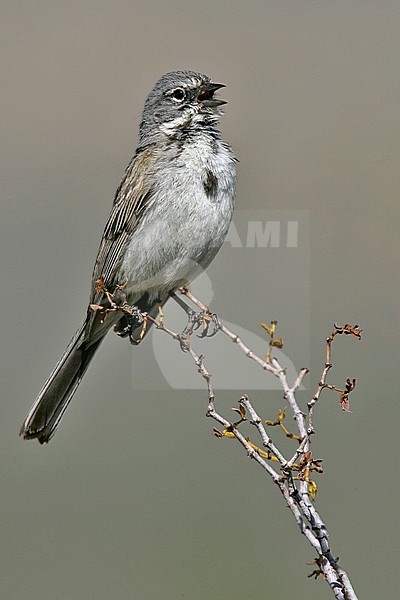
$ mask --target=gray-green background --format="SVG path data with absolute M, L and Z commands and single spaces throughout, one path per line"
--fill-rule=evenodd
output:
M 223 95 L 229 101 L 221 128 L 240 158 L 237 203 L 239 210 L 305 211 L 310 224 L 309 308 L 297 317 L 310 323 L 302 354 L 292 312 L 286 311 L 287 280 L 266 259 L 264 272 L 256 268 L 247 302 L 241 286 L 241 268 L 252 269 L 252 262 L 237 269 L 237 281 L 226 281 L 218 258 L 209 273 L 215 283 L 214 308 L 231 296 L 237 322 L 238 300 L 243 301 L 243 326 L 257 331 L 258 321 L 279 318 L 287 353 L 298 367 L 306 362 L 311 369 L 303 401 L 318 380 L 324 357 L 324 341 L 333 321 L 362 323 L 364 340 L 338 339 L 331 381 L 340 384 L 347 375 L 359 378 L 350 416 L 342 413 L 333 395 L 325 395 L 317 411 L 314 453 L 324 459 L 325 475 L 318 477 L 318 504 L 331 532 L 332 548 L 348 570 L 361 599 L 398 597 L 398 384 L 398 209 L 400 142 L 400 4 L 395 1 L 146 1 L 40 1 L 1 2 L 1 263 L 2 391 L 0 467 L 0 597 L 12 600 L 227 599 L 319 599 L 332 597 L 326 583 L 307 579 L 314 556 L 275 489 L 233 441 L 213 439 L 203 392 L 135 389 L 134 349 L 113 335 L 103 345 L 52 443 L 46 447 L 21 441 L 17 434 L 21 421 L 80 320 L 86 305 L 92 264 L 115 189 L 136 144 L 136 133 L 144 98 L 161 73 L 177 68 L 197 69 L 228 85 Z M 252 397 L 265 418 L 273 418 L 283 401 L 279 392 L 256 392 Z M 275 291 L 283 286 L 280 314 L 263 313 L 265 279 Z M 227 413 L 240 393 L 227 390 L 219 394 L 219 404 Z M 149 378 L 157 371 L 147 344 Z M 292 279 L 291 294 L 296 297 L 296 278 Z M 182 355 L 182 369 L 193 368 Z

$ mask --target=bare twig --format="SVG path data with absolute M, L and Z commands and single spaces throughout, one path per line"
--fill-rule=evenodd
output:
M 331 552 L 327 528 L 315 506 L 316 484 L 310 477 L 313 471 L 322 472 L 321 461 L 313 459 L 310 447 L 310 436 L 314 433 L 313 422 L 313 411 L 323 389 L 327 388 L 340 394 L 340 402 L 344 410 L 348 410 L 348 396 L 355 386 L 355 380 L 347 379 L 345 389 L 326 383 L 327 376 L 332 366 L 331 360 L 332 342 L 337 334 L 351 335 L 360 340 L 361 331 L 358 325 L 341 327 L 337 325 L 326 341 L 326 362 L 316 392 L 307 405 L 307 415 L 301 410 L 295 396 L 308 370 L 302 367 L 292 385 L 288 383 L 286 371 L 272 354 L 273 349 L 282 347 L 283 341 L 275 338 L 276 322 L 272 320 L 271 325 L 261 324 L 269 336 L 269 346 L 264 360 L 255 353 L 234 333 L 218 321 L 218 329 L 233 342 L 249 358 L 278 379 L 297 426 L 298 435 L 290 433 L 282 424 L 286 412 L 280 411 L 277 422 L 266 421 L 266 425 L 278 425 L 285 435 L 298 443 L 295 451 L 288 460 L 268 434 L 263 422 L 246 394 L 239 399 L 239 408 L 233 408 L 240 416 L 239 422 L 232 422 L 219 413 L 215 406 L 215 393 L 211 382 L 212 374 L 205 364 L 205 357 L 196 353 L 190 344 L 194 328 L 198 325 L 199 319 L 193 318 L 193 310 L 181 298 L 177 301 L 189 316 L 188 324 L 182 333 L 175 332 L 165 326 L 163 319 L 158 321 L 147 313 L 142 315 L 159 330 L 179 342 L 182 351 L 189 355 L 206 384 L 208 396 L 207 416 L 213 419 L 223 427 L 222 432 L 214 428 L 214 435 L 220 438 L 233 437 L 241 444 L 248 456 L 256 462 L 278 487 L 301 531 L 317 554 L 314 564 L 318 567 L 310 575 L 316 578 L 321 574 L 328 584 L 337 600 L 358 600 L 347 574 Z M 187 288 L 182 288 L 180 293 L 201 310 L 200 319 L 204 319 L 206 332 L 211 319 L 216 320 L 207 306 L 191 294 Z M 249 418 L 250 423 L 260 436 L 264 450 L 260 448 L 241 433 L 240 426 Z M 107 292 L 111 309 L 93 306 L 93 310 L 103 310 L 102 318 L 106 318 L 109 311 L 120 310 L 129 316 L 131 310 L 126 304 L 118 305 L 115 300 L 115 295 Z M 122 286 L 118 287 L 119 296 L 123 297 Z M 272 464 L 277 464 L 278 471 L 274 469 Z
M 250 414 L 252 422 L 257 428 L 265 447 L 279 460 L 283 474 L 279 480 L 269 470 L 265 469 L 265 461 L 258 453 L 250 454 L 247 446 L 246 451 L 268 472 L 278 486 L 302 531 L 318 554 L 318 564 L 335 597 L 341 600 L 358 600 L 347 574 L 333 555 L 330 549 L 328 532 L 326 527 L 310 498 L 309 482 L 305 476 L 302 482 L 298 491 L 291 472 L 299 457 L 310 455 L 310 435 L 314 432 L 312 420 L 313 409 L 323 389 L 328 386 L 326 379 L 329 371 L 332 367 L 331 358 L 331 348 L 334 337 L 339 334 L 352 335 L 358 339 L 362 336 L 358 325 L 352 326 L 347 324 L 343 327 L 335 325 L 335 329 L 327 339 L 326 362 L 316 394 L 308 404 L 308 413 L 307 417 L 300 409 L 294 394 L 299 388 L 308 369 L 302 368 L 292 386 L 288 384 L 286 373 L 276 358 L 271 357 L 271 352 L 267 353 L 267 360 L 263 360 L 247 347 L 240 338 L 221 323 L 220 330 L 228 337 L 251 359 L 279 379 L 284 395 L 293 413 L 299 433 L 300 443 L 294 455 L 287 461 L 270 439 L 259 417 L 252 406 L 247 396 L 243 396 L 240 402 Z M 340 398 L 342 405 L 355 386 L 355 382 L 348 379 L 345 390 L 330 386 L 341 394 Z M 185 289 L 181 292 L 203 311 L 209 311 L 208 307 Z M 214 410 L 209 415 L 220 421 L 220 415 Z M 224 419 L 225 429 L 232 425 Z M 274 326 L 271 334 L 275 333 L 275 322 L 271 322 Z M 237 429 L 231 429 L 236 438 Z M 268 331 L 269 327 L 263 327 Z M 243 444 L 243 440 L 238 440 Z
M 358 323 L 353 326 L 347 323 L 342 327 L 335 324 L 334 329 L 330 335 L 326 340 L 326 358 L 324 367 L 316 392 L 313 397 L 308 403 L 308 428 L 311 434 L 313 430 L 313 410 L 320 397 L 322 391 L 326 388 L 336 391 L 340 393 L 340 402 L 344 410 L 348 410 L 348 395 L 354 388 L 356 384 L 356 380 L 350 381 L 348 378 L 345 390 L 326 384 L 327 375 L 332 367 L 331 355 L 332 357 L 332 344 L 336 335 L 351 335 L 360 341 L 362 329 L 360 329 Z

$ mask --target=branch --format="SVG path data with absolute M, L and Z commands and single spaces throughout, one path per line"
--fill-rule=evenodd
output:
M 269 349 L 265 360 L 256 355 L 238 336 L 220 322 L 220 330 L 239 347 L 245 356 L 256 362 L 262 369 L 271 373 L 279 379 L 284 395 L 293 413 L 299 434 L 298 438 L 300 442 L 295 452 L 287 461 L 268 435 L 261 419 L 256 412 L 246 394 L 239 401 L 244 421 L 246 412 L 250 414 L 251 422 L 256 428 L 267 451 L 264 456 L 256 446 L 244 438 L 235 425 L 221 416 L 215 409 L 214 404 L 207 414 L 225 427 L 221 437 L 231 432 L 246 450 L 247 454 L 257 462 L 278 486 L 301 531 L 318 554 L 315 564 L 319 567 L 317 573 L 322 575 L 329 585 L 335 597 L 339 600 L 358 600 L 347 573 L 330 550 L 328 529 L 313 504 L 316 492 L 316 485 L 309 477 L 312 470 L 321 470 L 320 462 L 313 459 L 310 450 L 310 437 L 314 432 L 312 416 L 314 408 L 320 397 L 322 390 L 326 388 L 339 392 L 342 408 L 348 411 L 348 395 L 354 389 L 356 381 L 348 379 L 344 390 L 326 383 L 328 373 L 332 366 L 331 357 L 332 343 L 336 335 L 346 334 L 361 339 L 361 331 L 358 325 L 352 326 L 347 324 L 343 327 L 336 325 L 331 335 L 327 338 L 326 361 L 316 393 L 307 405 L 308 415 L 302 412 L 296 400 L 295 395 L 308 371 L 307 367 L 300 370 L 292 386 L 288 383 L 285 370 L 271 354 L 276 323 L 272 321 L 271 328 L 262 324 L 263 328 L 270 334 Z M 184 287 L 181 292 L 204 313 L 210 313 L 209 308 Z M 278 476 L 276 471 L 268 466 L 267 459 L 271 456 L 279 462 L 282 475 Z M 302 466 L 296 480 L 301 480 L 298 490 L 293 473 L 297 460 L 301 457 Z M 276 345 L 281 348 L 281 339 Z
M 217 438 L 234 438 L 241 444 L 248 456 L 256 462 L 278 487 L 300 530 L 317 554 L 315 561 L 316 568 L 308 577 L 321 577 L 326 581 L 337 600 L 358 600 L 348 575 L 330 549 L 328 530 L 315 506 L 317 486 L 311 477 L 313 473 L 322 473 L 321 460 L 313 458 L 311 450 L 311 435 L 315 433 L 313 423 L 313 412 L 323 390 L 328 389 L 339 394 L 339 403 L 345 412 L 349 410 L 349 395 L 355 388 L 356 380 L 348 378 L 344 389 L 327 383 L 327 376 L 332 367 L 331 357 L 333 341 L 337 335 L 349 335 L 361 340 L 361 331 L 358 325 L 336 326 L 326 341 L 326 360 L 316 392 L 307 405 L 307 414 L 301 410 L 295 395 L 309 369 L 302 368 L 291 386 L 288 381 L 286 371 L 272 354 L 275 347 L 282 348 L 283 342 L 281 338 L 275 339 L 277 321 L 272 321 L 271 326 L 261 323 L 262 327 L 269 334 L 268 347 L 265 359 L 261 358 L 212 314 L 207 306 L 191 294 L 187 288 L 181 288 L 180 293 L 202 311 L 197 315 L 183 299 L 175 295 L 173 297 L 188 315 L 188 323 L 183 332 L 178 333 L 165 326 L 160 310 L 160 321 L 145 313 L 141 314 L 145 322 L 149 321 L 159 330 L 178 342 L 182 351 L 190 356 L 207 387 L 208 399 L 207 416 L 215 420 L 223 429 L 212 429 Z M 220 331 L 226 336 L 249 358 L 278 379 L 296 424 L 298 434 L 290 433 L 283 424 L 286 411 L 280 410 L 276 420 L 263 422 L 246 394 L 239 399 L 237 408 L 232 409 L 240 416 L 236 422 L 227 419 L 217 411 L 215 404 L 215 393 L 211 382 L 212 374 L 205 364 L 205 357 L 196 353 L 191 346 L 192 333 L 202 324 L 202 338 L 207 337 L 211 321 L 216 328 L 214 332 Z M 109 312 L 120 310 L 129 317 L 138 309 L 127 305 L 122 286 L 118 286 L 113 294 L 106 291 L 111 308 L 105 309 L 99 306 L 92 306 L 93 310 L 102 310 L 102 319 L 106 318 Z M 287 437 L 297 442 L 297 446 L 287 459 L 267 432 L 267 427 L 277 427 Z M 262 449 L 242 433 L 241 427 L 247 420 L 261 440 Z M 116 291 L 123 302 L 117 303 L 115 299 Z

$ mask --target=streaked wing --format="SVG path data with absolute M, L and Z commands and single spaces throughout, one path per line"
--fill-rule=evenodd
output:
M 135 156 L 127 168 L 125 175 L 116 193 L 112 210 L 105 227 L 102 239 L 93 272 L 92 283 L 92 289 L 90 303 L 99 303 L 103 293 L 96 291 L 96 280 L 103 277 L 106 288 L 110 289 L 114 282 L 115 275 L 122 261 L 126 247 L 132 234 L 140 221 L 141 216 L 151 196 L 151 186 L 153 179 L 152 175 L 154 160 L 154 149 L 150 148 Z

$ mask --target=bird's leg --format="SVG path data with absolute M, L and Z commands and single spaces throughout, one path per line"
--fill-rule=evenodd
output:
M 159 317 L 159 321 L 160 325 L 163 325 L 164 319 L 164 315 L 162 306 L 161 302 L 158 302 L 157 305 Z
M 124 315 L 114 327 L 114 331 L 121 337 L 129 337 L 130 341 L 133 345 L 138 345 L 144 337 L 147 330 L 147 313 L 143 312 L 135 305 L 130 305 L 127 301 L 125 292 L 123 291 L 127 284 L 128 280 L 121 284 L 117 285 L 112 293 L 105 287 L 103 275 L 95 282 L 97 285 L 96 290 L 104 294 L 111 308 L 108 308 L 100 305 L 90 304 L 92 310 L 100 311 L 102 324 L 110 312 L 121 311 Z M 140 326 L 142 328 L 138 336 L 135 332 Z M 162 317 L 162 310 L 159 305 L 160 320 Z
M 187 311 L 188 319 L 187 323 L 180 335 L 181 340 L 185 343 L 186 341 L 190 340 L 194 330 L 198 328 L 198 321 L 196 312 L 189 308 Z
M 142 327 L 138 337 L 134 338 L 130 334 L 130 342 L 134 345 L 139 345 L 143 339 L 146 333 L 147 329 L 147 325 L 148 321 L 147 317 L 147 313 L 141 313 L 143 318 Z
M 105 309 L 105 317 L 110 312 L 121 311 L 124 315 L 115 326 L 114 330 L 119 336 L 124 338 L 129 336 L 131 343 L 135 345 L 139 344 L 145 334 L 147 326 L 146 313 L 143 313 L 137 306 L 128 304 L 124 289 L 127 285 L 128 279 L 122 284 L 117 285 L 112 293 L 104 286 L 104 279 L 103 276 L 95 282 L 98 284 L 96 289 L 104 293 L 111 307 Z M 141 326 L 142 330 L 138 336 L 133 333 Z M 91 305 L 93 309 L 96 305 Z
M 120 336 L 125 337 L 129 334 L 129 329 L 136 328 L 143 323 L 143 316 L 139 308 L 135 306 L 130 306 L 127 302 L 126 296 L 123 290 L 127 286 L 128 279 L 122 284 L 116 285 L 113 292 L 109 291 L 104 282 L 104 276 L 101 277 L 95 281 L 96 285 L 96 291 L 103 293 L 107 303 L 97 304 L 90 304 L 91 309 L 100 313 L 101 321 L 99 322 L 104 323 L 109 313 L 113 313 L 120 311 L 124 313 L 125 320 L 127 324 L 125 328 L 118 324 L 113 328 Z
M 178 296 L 174 292 L 170 292 L 170 295 L 185 312 L 188 316 L 188 322 L 181 335 L 187 337 L 192 334 L 192 332 L 197 330 L 202 326 L 202 332 L 197 336 L 201 338 L 208 337 L 212 337 L 220 330 L 220 323 L 217 314 L 210 311 L 208 307 L 204 306 L 204 308 L 197 312 L 190 308 L 187 303 Z M 187 295 L 188 291 L 186 287 L 179 290 L 185 295 Z M 209 331 L 211 323 L 213 324 L 212 331 Z

